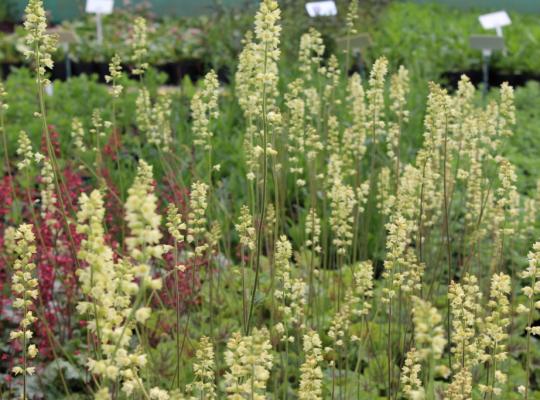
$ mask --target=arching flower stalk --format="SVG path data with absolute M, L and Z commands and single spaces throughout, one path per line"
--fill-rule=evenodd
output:
M 10 332 L 10 339 L 20 341 L 22 352 L 22 365 L 17 365 L 12 368 L 12 372 L 16 375 L 22 375 L 23 379 L 23 383 L 22 396 L 23 400 L 27 400 L 27 376 L 35 374 L 35 367 L 29 367 L 29 361 L 35 358 L 38 353 L 38 350 L 35 344 L 29 344 L 33 335 L 32 326 L 37 319 L 34 315 L 32 308 L 38 296 L 38 281 L 35 276 L 35 272 L 36 266 L 32 260 L 36 250 L 35 243 L 35 238 L 32 225 L 21 224 L 15 233 L 14 240 L 14 251 L 17 257 L 13 266 L 12 286 L 11 288 L 15 296 L 13 303 L 13 308 L 20 310 L 22 314 L 18 329 Z
M 55 177 L 56 188 L 60 193 L 60 188 L 58 182 L 58 168 L 47 121 L 44 94 L 44 88 L 51 84 L 46 75 L 48 70 L 52 70 L 54 65 L 52 57 L 57 48 L 57 38 L 47 32 L 47 22 L 42 0 L 30 0 L 25 10 L 24 21 L 24 27 L 26 31 L 25 41 L 28 48 L 24 53 L 26 58 L 31 58 L 34 64 L 39 102 L 39 112 L 34 113 L 35 117 L 41 118 L 42 122 L 42 129 L 45 135 L 47 154 L 52 164 Z
M 280 54 L 279 46 L 281 29 L 279 22 L 281 13 L 277 1 L 273 0 L 263 0 L 255 17 L 255 35 L 257 42 L 254 46 L 254 60 L 260 63 L 255 77 L 259 83 L 256 87 L 260 106 L 257 117 L 260 121 L 262 131 L 257 134 L 261 140 L 259 147 L 263 152 L 258 152 L 262 158 L 262 174 L 260 202 L 257 207 L 259 211 L 256 243 L 255 276 L 251 297 L 246 330 L 246 334 L 251 333 L 251 326 L 255 304 L 256 295 L 259 284 L 261 257 L 264 233 L 263 228 L 266 217 L 268 182 L 268 157 L 277 154 L 271 145 L 271 127 L 281 124 L 281 117 L 275 104 L 275 99 L 277 91 L 278 73 L 277 64 Z

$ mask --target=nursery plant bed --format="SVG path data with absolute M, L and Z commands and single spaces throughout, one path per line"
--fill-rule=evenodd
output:
M 177 81 L 172 83 L 179 83 L 186 75 L 190 77 L 192 81 L 194 81 L 203 76 L 206 71 L 205 65 L 203 61 L 199 59 L 186 59 L 177 63 L 178 71 Z
M 491 87 L 500 86 L 503 82 L 507 82 L 514 87 L 520 87 L 525 85 L 529 81 L 540 81 L 540 74 L 531 72 L 515 73 L 503 71 L 491 70 L 489 73 L 489 83 Z M 467 75 L 475 86 L 483 83 L 483 74 L 481 70 L 466 70 L 464 71 L 452 71 L 446 72 L 441 75 L 441 81 L 450 89 L 456 89 L 461 76 L 463 75 Z
M 180 83 L 183 78 L 187 75 L 193 80 L 196 80 L 202 77 L 206 71 L 205 65 L 203 61 L 199 59 L 186 59 L 184 60 L 158 65 L 155 67 L 161 72 L 167 74 L 168 78 L 166 84 L 176 84 Z
M 196 80 L 204 76 L 208 69 L 204 62 L 198 59 L 188 59 L 154 66 L 158 71 L 167 74 L 167 84 L 179 84 L 185 76 L 189 76 L 191 80 Z M 107 63 L 100 62 L 75 61 L 71 60 L 71 76 L 90 75 L 94 74 L 98 76 L 98 81 L 105 84 L 105 77 L 109 72 Z M 68 79 L 66 60 L 61 60 L 55 62 L 51 75 L 51 80 L 60 80 L 64 81 Z M 5 80 L 14 68 L 19 68 L 25 65 L 24 63 L 0 63 L 0 75 Z M 220 81 L 228 81 L 227 74 L 223 70 L 220 76 Z M 130 71 L 132 67 L 124 65 L 123 67 L 124 71 Z

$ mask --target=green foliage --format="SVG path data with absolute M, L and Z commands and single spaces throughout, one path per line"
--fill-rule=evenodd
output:
M 508 155 L 521 172 L 520 187 L 523 192 L 532 193 L 536 190 L 538 175 L 540 168 L 540 160 L 537 155 L 537 149 L 540 148 L 540 83 L 533 81 L 529 81 L 526 86 L 517 88 L 516 93 L 516 109 L 518 122 L 515 134 L 511 140 L 508 150 Z
M 375 45 L 368 51 L 372 60 L 384 54 L 395 67 L 402 64 L 407 66 L 414 75 L 434 79 L 438 78 L 442 72 L 455 71 L 480 70 L 481 66 L 481 53 L 469 46 L 469 36 L 473 34 L 496 34 L 492 31 L 488 32 L 483 30 L 477 19 L 481 11 L 476 10 L 464 11 L 437 4 L 417 4 L 410 2 L 392 2 L 380 15 L 375 25 L 369 27 Z M 496 69 L 514 73 L 534 73 L 540 70 L 540 52 L 538 44 L 540 40 L 540 28 L 537 16 L 511 12 L 512 25 L 503 28 L 507 51 L 507 56 L 499 53 L 493 55 L 492 66 Z
M 414 75 L 436 80 L 443 72 L 455 71 L 480 70 L 482 61 L 480 52 L 470 48 L 469 39 L 470 34 L 495 34 L 483 30 L 477 20 L 481 10 L 464 11 L 437 4 L 418 4 L 411 2 L 390 2 L 390 4 L 368 3 L 362 5 L 359 12 L 359 30 L 370 32 L 374 44 L 364 55 L 368 64 L 381 56 L 386 56 L 394 67 L 406 65 Z M 247 8 L 241 14 L 235 10 L 219 8 L 206 16 L 189 18 L 168 18 L 152 21 L 149 32 L 149 61 L 156 66 L 191 60 L 202 60 L 202 67 L 210 65 L 217 69 L 224 67 L 228 72 L 233 72 L 236 58 L 241 48 L 244 34 L 250 27 L 253 9 Z M 124 61 L 129 62 L 131 26 L 134 18 L 133 12 L 117 11 L 112 15 L 104 17 L 104 44 L 96 43 L 95 21 L 91 15 L 77 20 L 63 23 L 63 27 L 76 33 L 77 40 L 70 48 L 70 56 L 74 61 L 107 63 L 114 54 L 119 54 Z M 512 25 L 503 28 L 507 50 L 506 54 L 497 53 L 493 55 L 492 65 L 494 69 L 511 73 L 533 73 L 540 70 L 540 30 L 536 16 L 511 12 Z M 284 6 L 283 45 L 282 51 L 285 69 L 296 56 L 300 36 L 310 26 L 316 27 L 325 37 L 330 52 L 336 52 L 335 40 L 344 35 L 344 12 L 336 18 L 308 18 L 302 4 L 294 2 Z M 22 40 L 24 32 L 18 27 L 15 33 L 9 35 L 0 33 L 0 59 L 12 63 L 24 62 L 21 51 L 25 46 Z M 65 58 L 61 48 L 54 57 L 60 62 Z M 338 2 L 339 9 L 346 9 L 348 2 Z

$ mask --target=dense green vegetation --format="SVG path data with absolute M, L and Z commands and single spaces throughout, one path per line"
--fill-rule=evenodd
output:
M 540 293 L 540 184 L 540 86 L 536 81 L 514 89 L 506 84 L 491 89 L 486 97 L 464 76 L 457 87 L 444 88 L 443 71 L 476 69 L 478 60 L 467 44 L 468 34 L 478 32 L 476 14 L 395 2 L 358 10 L 356 0 L 339 19 L 308 20 L 292 1 L 281 10 L 273 0 L 262 1 L 253 26 L 250 13 L 202 21 L 208 35 L 195 46 L 171 41 L 168 33 L 187 21 L 148 22 L 126 13 L 107 20 L 107 35 L 123 33 L 100 49 L 93 46 L 91 20 L 75 22 L 83 40 L 78 51 L 90 60 L 108 63 L 106 83 L 96 75 L 47 82 L 52 60 L 60 60 L 45 29 L 41 0 L 30 0 L 26 27 L 16 33 L 29 52 L 28 67 L 16 68 L 0 85 L 1 172 L 0 240 L 0 397 L 87 399 L 397 399 L 540 399 L 539 299 Z M 495 67 L 515 72 L 540 70 L 518 50 L 539 32 L 526 36 L 516 21 L 534 25 L 533 17 L 513 15 L 516 28 L 507 29 L 509 57 L 494 59 Z M 337 48 L 335 39 L 367 28 L 376 44 L 365 55 L 363 77 L 354 71 L 351 53 Z M 204 77 L 194 82 L 187 76 L 173 87 L 155 65 L 195 56 L 204 60 Z M 228 69 L 228 83 L 220 82 L 211 67 Z

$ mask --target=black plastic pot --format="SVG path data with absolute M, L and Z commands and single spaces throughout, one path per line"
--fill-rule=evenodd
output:
M 531 72 L 515 73 L 505 72 L 507 71 L 489 70 L 489 85 L 492 87 L 500 86 L 503 82 L 507 82 L 514 87 L 524 86 L 529 80 L 540 81 L 540 74 Z M 477 86 L 483 83 L 483 75 L 481 70 L 468 70 L 464 71 L 452 71 L 446 72 L 441 75 L 441 79 L 446 87 L 453 90 L 457 88 L 460 79 L 463 74 L 467 75 L 475 86 Z
M 204 76 L 206 71 L 204 62 L 202 60 L 194 59 L 189 59 L 179 62 L 179 72 L 180 70 L 179 83 L 187 74 L 193 82 Z
M 83 74 L 92 75 L 90 74 L 96 73 L 95 66 L 94 68 L 94 63 L 88 62 L 84 62 L 80 61 L 82 62 L 73 62 L 72 65 L 72 76 L 77 76 Z
M 24 64 L 21 63 L 0 63 L 0 71 L 1 77 L 4 81 L 6 79 L 8 75 L 12 72 L 12 69 L 19 68 Z
M 162 65 L 156 66 L 157 70 L 167 75 L 167 79 L 166 83 L 170 85 L 175 85 L 179 83 L 181 79 L 181 71 L 180 64 L 176 63 L 168 63 Z
M 166 83 L 170 85 L 176 85 L 180 83 L 185 76 L 189 76 L 193 82 L 201 78 L 208 72 L 209 68 L 202 60 L 196 59 L 188 59 L 154 66 L 161 72 L 165 73 L 167 77 Z M 101 62 L 76 61 L 70 60 L 71 77 L 78 76 L 84 74 L 89 75 L 96 74 L 99 82 L 104 83 L 105 77 L 109 72 L 109 63 Z M 56 60 L 51 75 L 51 80 L 67 80 L 68 76 L 68 68 L 65 60 Z M 22 67 L 23 63 L 0 63 L 0 73 L 3 79 L 7 77 L 13 68 Z M 218 70 L 218 79 L 222 82 L 226 83 L 230 81 L 230 72 L 225 68 Z M 130 74 L 131 67 L 124 65 L 123 68 L 131 79 L 136 78 Z
M 15 29 L 16 24 L 14 22 L 8 21 L 0 21 L 0 32 L 9 33 L 13 33 Z

